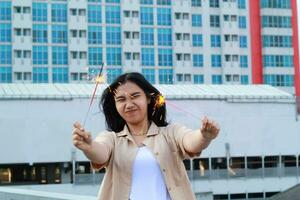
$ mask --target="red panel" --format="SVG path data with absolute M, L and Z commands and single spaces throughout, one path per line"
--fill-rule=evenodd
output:
M 295 83 L 295 93 L 298 98 L 300 98 L 300 78 L 299 59 L 299 49 L 298 32 L 297 7 L 297 1 L 295 0 L 291 0 L 292 17 L 292 21 L 293 37 L 292 37 L 294 53 L 294 62 L 295 80 L 294 85 Z
M 249 7 L 250 17 L 250 24 L 251 44 L 251 50 L 252 70 L 252 83 L 255 84 L 262 84 L 263 82 L 263 76 L 262 55 L 261 31 L 260 10 L 260 0 L 251 0 L 249 1 L 250 9 Z

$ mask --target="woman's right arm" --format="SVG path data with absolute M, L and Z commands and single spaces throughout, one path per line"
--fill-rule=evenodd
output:
M 76 122 L 74 125 L 73 134 L 73 142 L 74 146 L 83 151 L 83 152 L 86 156 L 91 162 L 96 164 L 101 165 L 105 163 L 109 160 L 110 152 L 108 145 L 102 142 L 98 142 L 94 140 L 92 140 L 91 133 L 87 132 L 81 127 L 80 123 Z

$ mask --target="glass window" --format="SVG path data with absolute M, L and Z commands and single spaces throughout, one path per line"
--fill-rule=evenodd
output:
M 52 43 L 67 43 L 67 37 L 68 39 L 67 30 L 67 26 L 65 25 L 52 25 Z
M 121 28 L 119 27 L 111 27 L 107 26 L 106 29 L 106 43 L 109 44 L 121 44 Z
M 11 45 L 0 45 L 0 64 L 12 64 L 12 49 Z
M 193 75 L 193 83 L 196 84 L 203 84 L 204 82 L 204 75 L 200 74 L 197 74 Z
M 201 14 L 192 14 L 192 26 L 195 27 L 201 27 L 202 25 L 202 18 Z
M 0 83 L 11 83 L 12 81 L 12 67 L 0 67 Z
M 0 42 L 11 42 L 11 24 L 7 23 L 1 23 L 0 26 Z
M 140 0 L 140 4 L 152 5 L 153 4 L 153 0 Z
M 212 75 L 212 84 L 222 84 L 222 75 Z
M 154 45 L 154 32 L 153 28 L 146 28 L 142 27 L 141 30 L 141 44 L 144 45 Z
M 219 55 L 213 54 L 215 55 L 211 55 L 211 66 L 214 67 L 221 67 L 222 66 L 222 62 L 221 55 Z
M 48 83 L 48 68 L 46 67 L 33 67 L 33 83 Z
M 239 40 L 240 38 L 240 48 L 247 48 L 247 36 L 240 36 Z
M 203 67 L 203 55 L 201 54 L 194 54 L 193 57 L 193 66 L 196 67 Z
M 219 6 L 219 0 L 209 0 L 209 6 L 213 8 L 218 8 Z
M 88 52 L 88 59 L 89 65 L 101 65 L 103 61 L 102 54 L 102 48 L 96 47 L 89 47 Z
M 157 24 L 160 25 L 171 25 L 171 9 L 169 8 L 157 8 Z
M 68 68 L 66 67 L 53 67 L 52 70 L 52 82 L 55 83 L 68 83 Z
M 171 0 L 157 0 L 157 5 L 171 5 Z
M 172 49 L 158 49 L 158 56 L 159 62 L 159 66 L 173 66 L 172 51 Z
M 192 35 L 193 45 L 194 47 L 198 47 L 203 45 L 202 34 L 194 34 Z
M 201 7 L 201 0 L 191 0 L 192 4 L 192 7 Z
M 117 48 L 109 47 L 105 50 L 107 50 L 106 57 L 108 66 L 109 65 L 121 65 L 122 57 L 121 52 L 121 48 Z
M 47 7 L 47 3 L 33 2 L 32 7 L 33 11 L 32 16 L 32 20 L 34 21 L 43 22 L 47 22 L 48 11 Z
M 245 85 L 248 84 L 249 84 L 248 75 L 242 75 L 240 76 L 241 78 L 241 84 Z
M 238 23 L 239 21 L 239 28 L 243 28 L 243 29 L 247 27 L 246 24 L 246 17 L 244 16 L 239 16 L 238 20 L 239 19 Z
M 155 69 L 142 69 L 142 73 L 146 79 L 146 80 L 152 84 L 155 84 Z
M 105 10 L 106 16 L 106 23 L 111 24 L 120 24 L 120 6 L 106 6 L 106 12 Z
M 116 78 L 122 74 L 122 69 L 116 68 L 108 68 L 107 71 L 107 83 L 109 84 L 113 82 Z
M 88 26 L 88 43 L 91 44 L 102 44 L 102 27 L 100 26 Z
M 158 45 L 163 46 L 172 46 L 172 29 L 170 28 L 159 28 L 157 29 L 158 33 Z
M 11 20 L 11 6 L 12 8 L 11 2 L 5 1 L 1 1 L 0 6 L 0 21 L 9 20 Z
M 248 66 L 248 56 L 246 55 L 241 55 L 240 58 L 240 67 L 243 68 L 247 68 Z
M 155 64 L 154 48 L 142 48 L 142 66 L 154 66 Z
M 52 22 L 67 22 L 67 4 L 52 4 L 51 7 Z
M 33 63 L 34 65 L 39 64 L 44 64 L 44 65 L 48 64 L 48 47 L 46 46 L 33 46 Z
M 140 10 L 140 16 L 141 24 L 144 25 L 153 25 L 153 8 L 147 7 L 141 7 Z
M 101 23 L 101 18 L 102 20 L 101 13 L 101 6 L 99 5 L 88 5 L 88 22 L 91 23 Z
M 238 8 L 241 9 L 245 9 L 246 7 L 246 0 L 238 0 Z
M 288 0 L 262 0 L 260 2 L 261 4 L 261 8 L 276 8 L 285 9 L 289 9 L 291 8 L 291 4 L 290 2 L 292 1 Z
M 62 65 L 68 64 L 68 49 L 67 47 L 59 46 L 53 46 L 52 49 L 52 64 L 56 65 L 57 64 L 64 64 Z
M 211 35 L 210 40 L 211 38 L 211 47 L 221 47 L 221 36 L 219 35 Z
M 47 43 L 48 41 L 48 34 L 47 25 L 41 24 L 34 24 L 33 27 L 33 42 L 36 43 Z
M 173 69 L 159 69 L 159 84 L 173 84 Z
M 210 27 L 220 27 L 220 17 L 217 15 L 210 15 Z

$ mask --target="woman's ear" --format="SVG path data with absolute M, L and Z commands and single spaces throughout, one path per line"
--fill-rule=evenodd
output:
M 150 104 L 151 102 L 151 98 L 149 97 L 147 97 L 147 104 Z

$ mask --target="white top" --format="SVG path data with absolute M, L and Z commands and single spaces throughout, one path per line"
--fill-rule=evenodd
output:
M 141 147 L 140 146 L 133 165 L 132 182 L 132 186 L 130 196 L 130 200 L 171 200 L 167 189 L 164 180 L 163 176 L 158 163 L 150 150 L 145 146 Z

